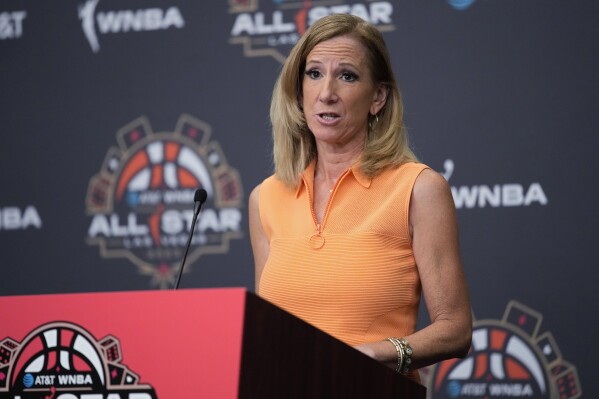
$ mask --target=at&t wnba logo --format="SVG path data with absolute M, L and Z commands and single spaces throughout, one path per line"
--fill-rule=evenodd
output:
M 126 258 L 136 264 L 142 274 L 152 276 L 152 283 L 163 288 L 172 286 L 189 236 L 193 212 L 193 202 L 195 190 L 200 187 L 206 190 L 208 197 L 198 220 L 187 263 L 189 265 L 205 253 L 224 253 L 228 251 L 230 239 L 242 238 L 242 208 L 243 195 L 239 173 L 229 166 L 219 144 L 211 139 L 211 129 L 209 125 L 188 115 L 182 115 L 173 132 L 154 133 L 146 117 L 141 117 L 118 131 L 117 138 L 118 146 L 109 149 L 99 173 L 90 180 L 86 201 L 87 211 L 92 217 L 88 232 L 87 243 L 99 246 L 101 255 L 106 258 Z
M 150 385 L 139 383 L 140 377 L 122 363 L 122 354 L 119 340 L 110 335 L 97 342 L 88 331 L 75 324 L 63 322 L 54 322 L 40 326 L 25 337 L 21 343 L 7 337 L 0 341 L 0 398 L 13 399 L 77 399 L 84 398 L 105 399 L 157 399 L 155 391 Z
M 428 390 L 433 398 L 485 398 L 551 398 L 568 399 L 579 398 L 582 393 L 576 369 L 573 365 L 564 360 L 551 333 L 547 332 L 540 334 L 540 328 L 542 317 L 539 313 L 512 300 L 508 305 L 502 320 L 483 320 L 475 322 L 470 353 L 466 358 L 445 361 L 435 366 L 427 377 L 428 381 Z

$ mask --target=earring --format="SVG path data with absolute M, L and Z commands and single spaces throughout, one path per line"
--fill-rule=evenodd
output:
M 368 125 L 370 130 L 373 131 L 379 121 L 378 115 L 376 114 L 372 115 L 371 114 L 369 118 Z

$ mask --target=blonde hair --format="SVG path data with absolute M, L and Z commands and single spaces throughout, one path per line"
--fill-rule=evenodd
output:
M 347 14 L 334 14 L 322 18 L 312 25 L 293 48 L 284 64 L 274 87 L 270 110 L 273 139 L 273 152 L 275 175 L 287 185 L 293 187 L 297 185 L 303 171 L 316 156 L 316 145 L 315 140 L 307 125 L 299 100 L 302 88 L 302 79 L 307 57 L 314 47 L 320 43 L 338 36 L 349 35 L 362 43 L 369 53 L 367 57 L 374 85 L 382 84 L 386 86 L 388 91 L 386 103 L 376 116 L 370 116 L 369 129 L 360 160 L 360 167 L 363 173 L 371 178 L 387 167 L 398 166 L 405 162 L 417 160 L 409 147 L 403 120 L 403 107 L 400 93 L 393 74 L 387 48 L 382 35 L 374 26 L 355 16 Z

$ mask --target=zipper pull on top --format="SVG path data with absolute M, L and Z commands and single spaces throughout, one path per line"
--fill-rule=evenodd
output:
M 309 240 L 310 244 L 310 246 L 314 249 L 319 249 L 323 247 L 325 243 L 325 239 L 324 238 L 321 234 L 321 224 L 317 224 L 316 227 L 316 233 L 311 236 Z

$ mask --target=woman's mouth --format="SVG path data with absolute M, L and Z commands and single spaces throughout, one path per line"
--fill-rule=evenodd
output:
M 321 113 L 317 115 L 322 119 L 326 121 L 333 121 L 340 117 L 338 116 L 340 115 L 333 113 Z

